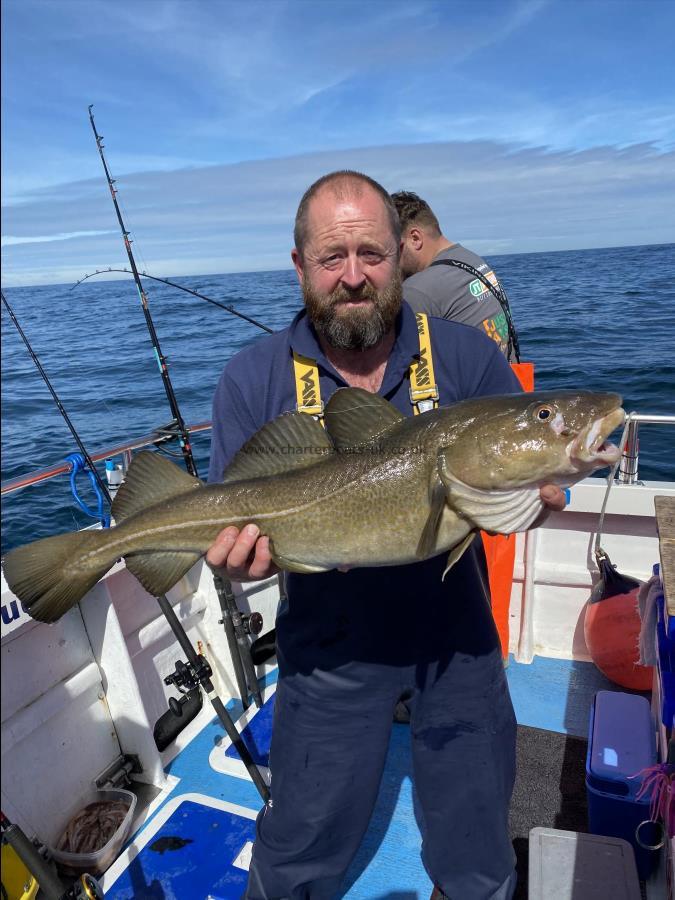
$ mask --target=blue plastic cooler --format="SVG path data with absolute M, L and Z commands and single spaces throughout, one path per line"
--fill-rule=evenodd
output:
M 636 795 L 642 785 L 642 778 L 630 777 L 656 764 L 656 743 L 649 702 L 643 696 L 609 691 L 598 691 L 591 710 L 586 770 L 589 830 L 593 834 L 624 838 L 634 847 L 639 876 L 643 881 L 647 878 L 657 859 L 657 851 L 641 848 L 636 839 L 636 828 L 649 819 L 650 796 L 637 800 Z M 656 829 L 646 826 L 639 831 L 643 842 L 651 840 Z
M 668 615 L 664 595 L 662 591 L 656 598 L 657 606 L 657 672 L 660 684 L 660 707 L 661 721 L 666 728 L 671 729 L 675 728 L 675 638 L 669 636 L 669 626 L 675 621 L 675 617 Z

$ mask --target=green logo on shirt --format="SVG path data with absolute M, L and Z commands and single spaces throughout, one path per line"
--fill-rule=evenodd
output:
M 471 293 L 474 297 L 479 297 L 488 290 L 479 279 L 476 279 L 469 284 L 469 288 Z

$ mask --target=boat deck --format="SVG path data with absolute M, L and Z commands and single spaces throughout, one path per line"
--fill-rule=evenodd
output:
M 256 815 L 261 799 L 234 753 L 218 719 L 214 717 L 193 734 L 165 770 L 174 784 L 170 793 L 157 799 L 122 855 L 102 879 L 106 898 L 117 900 L 136 898 L 214 898 L 240 898 L 245 884 Z M 527 857 L 529 829 L 538 825 L 580 831 L 587 830 L 584 768 L 590 707 L 596 690 L 616 688 L 590 663 L 537 657 L 530 666 L 510 660 L 507 672 L 518 723 L 518 777 L 512 805 L 511 832 L 518 859 L 519 881 L 517 898 L 527 898 Z M 389 751 L 378 801 L 367 833 L 347 875 L 341 896 L 361 900 L 414 900 L 430 896 L 432 885 L 420 860 L 420 837 L 414 815 L 408 725 L 393 724 Z M 274 669 L 264 678 L 264 708 L 245 712 L 236 701 L 227 705 L 259 766 L 266 765 L 277 674 Z

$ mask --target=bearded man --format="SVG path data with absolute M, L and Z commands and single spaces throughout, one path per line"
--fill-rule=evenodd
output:
M 413 773 L 420 814 L 423 862 L 435 887 L 434 896 L 478 900 L 510 898 L 515 887 L 514 856 L 508 833 L 508 811 L 515 773 L 515 720 L 486 589 L 485 567 L 479 542 L 475 542 L 443 580 L 444 556 L 409 565 L 308 574 L 289 573 L 276 627 L 279 671 L 270 759 L 271 801 L 260 811 L 246 897 L 250 900 L 278 898 L 326 900 L 339 894 L 341 882 L 367 828 L 379 788 L 396 703 L 403 692 L 410 692 Z M 402 300 L 399 267 L 401 249 L 399 216 L 386 190 L 366 175 L 343 170 L 321 178 L 303 195 L 296 218 L 292 257 L 306 305 L 287 328 L 242 350 L 226 365 L 215 394 L 210 479 L 217 482 L 239 447 L 273 417 L 296 408 L 317 413 L 337 388 L 356 385 L 384 397 L 406 415 L 413 415 L 409 371 L 421 355 L 416 316 Z M 519 385 L 495 343 L 476 329 L 433 318 L 429 323 L 430 343 L 441 406 L 470 397 L 519 391 Z M 268 539 L 250 524 L 243 529 L 225 528 L 207 554 L 209 564 L 231 579 L 245 582 L 275 574 Z M 306 398 L 295 390 L 294 363 L 315 370 L 314 396 Z M 541 495 L 551 508 L 561 509 L 565 500 L 558 488 L 546 487 Z

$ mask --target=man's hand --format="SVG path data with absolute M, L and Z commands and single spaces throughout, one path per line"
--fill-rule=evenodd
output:
M 566 500 L 564 492 L 557 485 L 545 485 L 540 488 L 540 496 L 544 504 L 548 511 L 562 511 L 566 505 Z
M 265 536 L 261 537 L 258 527 L 250 523 L 240 531 L 235 526 L 229 526 L 219 533 L 214 543 L 206 553 L 206 562 L 217 574 L 221 574 L 234 581 L 243 582 L 262 580 L 277 574 L 280 570 L 272 560 L 269 547 L 269 538 Z
M 566 505 L 566 500 L 564 492 L 557 485 L 544 485 L 540 487 L 540 497 L 544 505 L 544 507 L 535 521 L 530 525 L 530 529 L 537 528 L 545 522 L 551 512 L 562 511 Z

